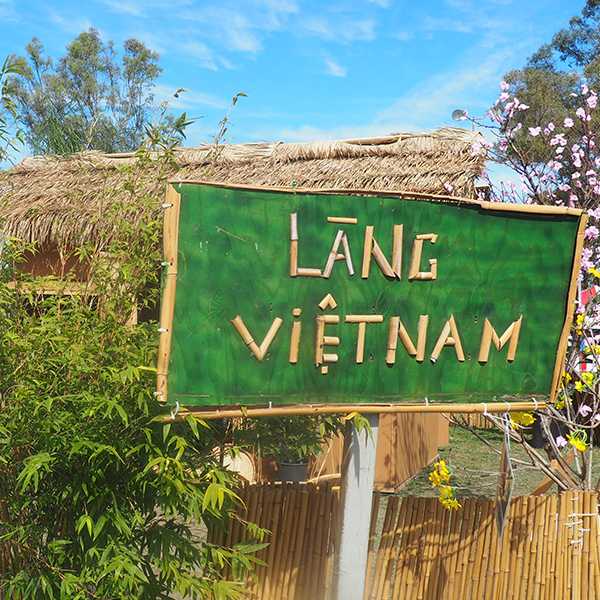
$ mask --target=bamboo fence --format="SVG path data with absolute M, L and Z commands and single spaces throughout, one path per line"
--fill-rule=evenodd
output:
M 314 599 L 327 597 L 331 592 L 333 561 L 339 498 L 339 487 L 327 483 L 318 485 L 262 483 L 244 486 L 239 493 L 245 506 L 239 515 L 240 519 L 230 519 L 227 530 L 209 532 L 209 541 L 227 546 L 247 541 L 240 520 L 249 521 L 269 530 L 269 546 L 257 554 L 257 558 L 266 564 L 257 568 L 247 582 L 245 598 L 254 600 L 273 599 Z
M 375 494 L 371 524 L 366 600 L 433 600 L 568 599 L 574 600 L 600 598 L 600 548 L 598 516 L 598 495 L 594 492 L 570 491 L 559 495 L 518 497 L 512 500 L 502 539 L 497 535 L 494 500 L 468 497 L 462 501 L 462 508 L 456 511 L 445 511 L 436 498 L 400 497 Z M 338 504 L 338 488 L 329 485 L 277 484 L 248 485 L 241 493 L 247 507 L 240 516 L 270 530 L 270 546 L 258 555 L 265 563 L 248 582 L 247 598 L 265 600 L 310 600 L 331 598 Z M 232 521 L 227 532 L 212 535 L 212 542 L 229 544 L 244 541 L 242 528 Z
M 457 416 L 463 417 L 468 425 L 477 429 L 494 429 L 495 425 L 491 422 L 482 414 L 466 414 Z

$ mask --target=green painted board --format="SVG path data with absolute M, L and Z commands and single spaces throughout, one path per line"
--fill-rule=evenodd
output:
M 176 184 L 180 202 L 176 295 L 168 367 L 167 402 L 191 406 L 324 403 L 422 402 L 426 396 L 431 402 L 470 402 L 549 395 L 561 334 L 570 317 L 566 300 L 574 269 L 576 240 L 581 218 L 575 214 L 498 211 L 475 204 L 371 195 L 300 193 L 247 189 L 200 184 Z M 344 260 L 336 260 L 330 277 L 290 277 L 290 216 L 297 213 L 299 266 L 323 269 L 338 230 L 346 232 L 355 273 L 352 277 Z M 365 228 L 372 224 L 376 241 L 391 262 L 393 225 L 403 224 L 403 254 L 401 279 L 386 277 L 373 259 L 368 279 L 361 277 Z M 417 362 L 399 341 L 394 365 L 386 364 L 390 317 L 399 316 L 416 344 L 418 315 L 429 315 L 425 360 Z M 522 321 L 515 360 L 507 362 L 508 343 L 500 352 L 492 345 L 487 364 L 477 362 L 485 318 L 489 319 L 499 336 L 521 315 Z M 340 345 L 324 349 L 339 356 L 324 375 L 315 362 L 316 315 L 339 315 L 341 323 L 326 325 L 326 335 L 340 337 Z M 239 314 L 259 346 L 276 316 L 284 320 L 263 361 L 256 360 L 230 321 Z M 416 234 L 437 233 L 437 242 L 424 241 L 420 270 L 429 271 L 429 259 L 437 259 L 436 280 L 408 280 L 414 238 Z M 460 363 L 451 339 L 434 363 L 429 358 L 444 325 L 453 314 L 466 360 Z M 363 364 L 356 364 L 358 324 L 343 322 L 348 315 L 382 315 L 384 322 L 367 324 Z M 301 308 L 302 331 L 297 364 L 289 364 L 293 308 Z M 338 307 L 322 311 L 317 305 L 330 292 Z M 330 216 L 356 217 L 358 224 L 328 223 Z

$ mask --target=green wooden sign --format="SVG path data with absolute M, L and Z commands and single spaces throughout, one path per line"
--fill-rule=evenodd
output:
M 158 394 L 171 405 L 208 406 L 271 404 L 455 401 L 469 402 L 552 395 L 560 373 L 571 315 L 583 219 L 579 211 L 490 204 L 450 199 L 416 198 L 374 194 L 301 192 L 225 187 L 206 184 L 178 184 L 169 191 L 165 212 L 165 248 L 168 265 L 162 307 Z

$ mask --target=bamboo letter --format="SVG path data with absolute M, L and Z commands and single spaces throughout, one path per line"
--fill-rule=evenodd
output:
M 462 345 L 457 327 L 453 315 L 451 315 L 445 324 L 436 343 L 431 355 L 431 361 L 436 362 L 441 352 L 445 346 L 453 346 L 457 357 L 458 361 L 462 362 L 465 360 Z
M 421 271 L 420 268 L 422 258 L 423 246 L 425 241 L 429 241 L 434 245 L 437 241 L 438 235 L 434 233 L 427 234 L 421 234 L 417 235 L 413 243 L 413 247 L 409 272 L 409 280 L 433 280 L 437 279 L 437 259 L 429 259 L 430 271 Z
M 324 348 L 326 345 L 330 345 L 329 342 L 336 342 L 331 344 L 332 345 L 338 346 L 340 341 L 338 337 L 325 335 L 325 328 L 327 324 L 335 324 L 339 323 L 340 317 L 337 315 L 318 315 L 316 319 L 315 359 L 315 365 L 320 366 L 326 362 L 337 362 L 338 358 L 336 354 L 324 354 Z
M 322 275 L 323 278 L 329 278 L 331 274 L 335 261 L 340 260 L 345 260 L 350 275 L 354 274 L 353 266 L 346 234 L 343 230 L 338 230 L 335 238 L 325 266 Z M 343 252 L 339 252 L 340 244 L 343 248 Z
M 428 315 L 420 315 L 418 323 L 417 340 L 417 345 L 415 346 L 399 316 L 391 317 L 388 332 L 388 344 L 386 358 L 387 365 L 393 365 L 396 359 L 397 341 L 399 337 L 405 349 L 410 356 L 414 356 L 417 362 L 423 362 L 425 355 L 425 350 L 428 321 Z
M 277 316 L 273 321 L 260 346 L 257 345 L 240 315 L 238 315 L 230 321 L 246 345 L 251 351 L 258 361 L 263 361 L 272 342 L 281 326 L 284 320 Z
M 349 323 L 358 323 L 358 331 L 356 351 L 356 363 L 360 364 L 364 362 L 364 352 L 366 333 L 366 327 L 367 323 L 381 323 L 384 319 L 383 315 L 347 315 L 344 320 Z
M 484 321 L 484 325 L 482 335 L 478 360 L 481 363 L 488 363 L 491 344 L 493 343 L 497 350 L 500 352 L 507 342 L 509 343 L 507 355 L 507 361 L 510 362 L 514 361 L 516 354 L 519 338 L 522 321 L 522 315 L 516 320 L 510 324 L 503 334 L 499 337 L 495 329 L 487 317 Z
M 298 361 L 299 350 L 299 346 L 301 335 L 302 325 L 301 321 L 294 321 L 292 325 L 292 329 L 290 341 L 289 360 L 290 364 L 296 364 Z M 292 315 L 298 317 L 301 313 L 301 309 L 297 308 L 293 308 Z
M 392 260 L 393 266 L 389 263 L 383 252 L 374 237 L 374 226 L 368 225 L 365 229 L 361 278 L 368 278 L 370 273 L 371 259 L 373 256 L 383 274 L 387 277 L 401 279 L 401 273 L 402 241 L 403 225 L 394 225 L 393 230 L 393 239 Z
M 298 248 L 299 240 L 297 218 L 297 213 L 290 213 L 290 277 L 296 277 L 300 276 L 309 277 L 322 277 L 321 269 L 301 267 L 298 266 Z

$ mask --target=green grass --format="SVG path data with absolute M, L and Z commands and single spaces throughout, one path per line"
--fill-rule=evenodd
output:
M 440 457 L 446 460 L 453 475 L 452 483 L 456 489 L 457 497 L 481 496 L 494 497 L 498 480 L 499 456 L 468 431 L 458 427 L 450 426 L 450 443 L 439 451 Z M 514 479 L 513 496 L 529 495 L 546 477 L 534 468 L 517 465 L 514 468 Z M 428 480 L 430 468 L 426 468 L 421 473 L 399 492 L 399 496 L 436 496 L 435 491 Z M 501 449 L 503 435 L 496 430 L 480 430 L 480 434 L 495 448 Z M 528 460 L 526 453 L 518 444 L 511 443 L 511 456 L 518 459 Z M 595 448 L 594 453 L 594 483 L 600 475 L 600 448 Z M 552 486 L 547 493 L 556 493 L 556 486 Z

